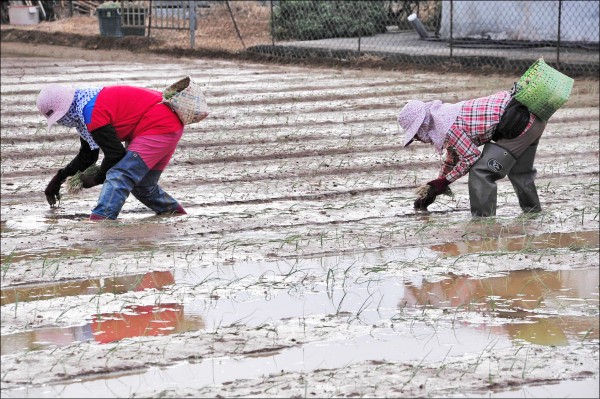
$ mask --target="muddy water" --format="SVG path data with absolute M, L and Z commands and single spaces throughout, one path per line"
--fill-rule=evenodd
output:
M 133 305 L 125 307 L 123 312 L 105 313 L 94 315 L 89 323 L 79 326 L 73 326 L 64 328 L 43 328 L 2 336 L 2 354 L 17 353 L 24 351 L 39 350 L 56 347 L 66 346 L 76 342 L 96 342 L 100 344 L 119 341 L 123 339 L 135 337 L 146 337 L 181 333 L 188 331 L 197 331 L 204 328 L 204 323 L 201 317 L 193 315 L 184 315 L 183 306 L 178 304 L 163 304 L 156 306 L 139 306 Z
M 529 251 L 537 249 L 566 248 L 576 249 L 589 248 L 596 248 L 599 244 L 600 231 L 565 232 L 549 233 L 544 234 L 519 237 L 513 237 L 491 238 L 483 240 L 464 241 L 456 243 L 448 243 L 432 246 L 431 248 L 444 254 L 450 256 L 458 256 L 464 254 L 483 252 L 507 252 Z
M 146 389 L 170 389 L 182 384 L 190 388 L 222 383 L 235 379 L 255 378 L 281 372 L 304 372 L 320 368 L 338 368 L 348 364 L 372 359 L 374 354 L 385 354 L 385 360 L 398 361 L 423 360 L 440 361 L 447 357 L 481 351 L 491 347 L 498 349 L 530 343 L 541 345 L 570 345 L 598 339 L 598 320 L 596 316 L 586 316 L 588 310 L 598 307 L 598 275 L 596 270 L 578 270 L 549 272 L 541 270 L 519 270 L 500 277 L 479 279 L 447 275 L 440 281 L 433 282 L 418 278 L 384 281 L 377 283 L 378 310 L 368 305 L 363 313 L 364 322 L 379 327 L 349 340 L 332 338 L 322 342 L 309 343 L 297 348 L 269 351 L 236 359 L 214 358 L 195 364 L 185 363 L 166 368 L 151 368 L 144 372 L 119 374 L 100 379 L 92 377 L 76 383 L 54 385 L 12 392 L 27 397 L 84 397 L 92 393 L 96 396 L 120 397 L 130 395 L 137 386 Z M 301 298 L 283 294 L 270 298 L 257 299 L 244 295 L 216 300 L 208 306 L 204 300 L 192 301 L 184 305 L 132 306 L 122 313 L 95 315 L 91 323 L 75 327 L 36 330 L 2 337 L 2 354 L 69 344 L 86 340 L 100 344 L 130 337 L 176 333 L 207 328 L 214 329 L 216 324 L 243 318 L 245 325 L 257 325 L 269 317 L 290 317 L 314 314 L 334 314 L 339 311 L 339 290 L 307 293 Z M 373 287 L 355 282 L 344 289 L 354 294 L 343 309 L 356 309 L 373 296 Z M 428 309 L 439 309 L 452 316 L 433 327 L 421 322 L 402 323 L 402 319 L 411 319 L 411 312 L 421 313 Z M 173 284 L 192 286 L 205 279 L 211 273 L 204 269 L 192 269 L 174 273 Z M 320 267 L 335 259 L 320 259 L 313 262 L 307 259 L 297 266 L 300 271 Z M 568 383 L 587 398 L 595 385 L 588 381 Z M 525 391 L 512 392 L 518 397 L 544 392 L 542 387 L 530 387 Z M 257 275 L 271 269 L 273 265 L 247 264 L 244 269 L 255 268 Z M 484 321 L 474 319 L 455 322 L 467 313 L 485 315 Z M 125 288 L 139 289 L 139 283 L 115 284 Z M 143 280 L 143 276 L 129 276 L 127 282 Z M 381 320 L 395 320 L 391 325 L 380 325 Z M 84 292 L 89 282 L 82 282 L 80 292 Z M 163 272 L 161 280 L 171 283 Z M 557 308 L 562 310 L 562 316 L 555 316 Z M 57 296 L 61 292 L 45 287 Z M 160 287 L 160 283 L 149 286 Z
M 284 366 L 287 372 L 293 370 L 304 372 L 321 366 L 321 364 L 311 364 L 309 359 L 315 352 L 319 352 L 323 349 L 318 347 L 311 350 L 285 354 L 270 354 L 264 358 L 247 358 L 243 360 L 224 359 L 213 359 L 197 364 L 184 363 L 167 368 L 154 367 L 143 373 L 124 373 L 111 379 L 83 378 L 84 381 L 65 385 L 60 384 L 31 388 L 24 388 L 8 393 L 7 397 L 50 398 L 97 397 L 130 397 L 135 394 L 137 388 L 167 391 L 182 386 L 199 389 L 205 386 L 225 383 L 233 379 L 242 379 L 257 378 L 264 375 L 279 374 Z M 463 393 L 458 397 L 523 398 L 558 398 L 571 397 L 574 391 L 578 398 L 597 398 L 597 380 L 567 381 L 545 386 L 530 386 L 516 390 L 473 395 Z M 350 348 L 340 347 L 334 352 L 327 351 L 328 355 L 337 356 Z
M 159 63 L 126 62 L 39 58 L 33 61 L 7 57 L 3 42 L 2 61 L 2 396 L 180 396 L 273 396 L 288 397 L 290 382 L 324 377 L 320 369 L 344 376 L 344 382 L 328 375 L 311 385 L 319 396 L 395 396 L 397 386 L 385 384 L 397 375 L 410 382 L 414 377 L 403 372 L 433 361 L 427 382 L 412 382 L 411 396 L 438 396 L 418 385 L 487 391 L 489 371 L 478 373 L 471 360 L 489 353 L 508 364 L 492 364 L 495 389 L 510 391 L 523 375 L 510 372 L 514 360 L 526 353 L 525 365 L 542 364 L 528 380 L 523 392 L 532 396 L 562 396 L 564 386 L 583 396 L 598 384 L 598 295 L 598 83 L 577 80 L 570 101 L 552 118 L 535 157 L 543 214 L 524 218 L 509 182 L 499 182 L 498 220 L 480 225 L 470 222 L 466 178 L 452 184 L 456 198 L 436 201 L 427 215 L 413 214 L 414 187 L 438 174 L 440 160 L 427 145 L 404 146 L 395 121 L 400 104 L 420 94 L 453 102 L 512 87 L 513 77 L 366 71 L 262 65 L 211 60 L 165 59 Z M 117 222 L 97 225 L 85 221 L 99 194 L 93 188 L 76 197 L 65 195 L 60 208 L 49 210 L 42 193 L 52 174 L 74 156 L 78 144 L 76 132 L 62 128 L 47 134 L 32 105 L 42 83 L 78 81 L 90 86 L 134 84 L 159 90 L 180 76 L 191 75 L 205 85 L 212 113 L 203 123 L 189 126 L 161 183 L 188 208 L 188 216 L 161 220 L 130 197 Z M 451 358 L 459 373 L 435 379 Z M 291 375 L 270 386 L 263 382 L 283 370 Z M 364 391 L 342 385 L 363 378 Z M 407 362 L 386 370 L 385 361 Z M 313 394 L 303 390 L 293 392 L 298 397 Z M 585 377 L 586 381 L 557 381 Z
M 167 369 L 153 368 L 148 372 L 141 375 L 135 374 L 116 378 L 108 381 L 104 379 L 93 381 L 80 382 L 67 385 L 54 385 L 37 388 L 24 388 L 8 393 L 5 397 L 51 398 L 90 397 L 101 395 L 105 397 L 124 397 L 132 394 L 134 387 L 145 387 L 157 389 L 172 388 L 183 385 L 200 388 L 209 384 L 217 384 L 230 378 L 222 378 L 232 370 L 239 370 L 245 366 L 264 371 L 272 370 L 277 373 L 277 367 L 268 367 L 275 362 L 271 359 L 255 364 L 245 364 L 225 359 L 216 359 L 202 368 L 194 366 L 189 370 L 189 365 L 177 366 Z M 485 397 L 494 398 L 560 398 L 571 397 L 573 392 L 577 392 L 577 398 L 598 398 L 596 381 L 562 381 L 561 383 L 544 386 L 531 386 L 517 390 L 511 390 L 504 392 L 493 392 L 475 395 L 463 393 L 461 397 L 481 398 Z M 234 372 L 228 377 L 245 378 L 252 378 L 252 373 Z M 209 376 L 206 378 L 198 378 L 198 376 Z
M 153 288 L 158 289 L 174 284 L 174 278 L 171 272 L 157 271 L 148 273 L 108 278 L 93 279 L 81 281 L 72 281 L 54 284 L 28 285 L 23 285 L 12 288 L 7 288 L 0 291 L 0 295 L 1 305 L 4 305 L 17 302 L 27 302 L 68 296 L 89 295 L 108 293 L 117 294 L 132 291 L 136 291 Z
M 395 321 L 355 340 L 315 345 L 314 359 L 322 366 L 339 367 L 346 361 L 368 360 L 373 353 L 386 353 L 393 360 L 415 360 L 426 354 L 428 359 L 439 360 L 448 355 L 459 355 L 493 345 L 508 347 L 518 342 L 557 346 L 598 339 L 598 318 L 587 314 L 598 306 L 598 274 L 596 270 L 546 271 L 542 269 L 511 271 L 502 276 L 479 279 L 466 276 L 446 275 L 429 282 L 426 277 L 413 276 L 408 280 L 401 278 L 347 282 L 343 287 L 326 287 L 297 296 L 292 292 L 260 297 L 248 292 L 239 292 L 228 298 L 199 299 L 180 304 L 162 304 L 155 306 L 130 305 L 121 313 L 89 314 L 89 323 L 63 328 L 44 328 L 2 336 L 2 354 L 91 341 L 100 344 L 128 338 L 171 334 L 204 329 L 212 330 L 219 326 L 241 321 L 248 326 L 257 326 L 269 318 L 304 317 L 315 314 L 335 315 L 354 314 L 359 310 L 361 321 L 378 326 L 387 319 Z M 214 271 L 204 268 L 192 268 L 170 272 L 156 272 L 105 279 L 97 279 L 40 286 L 11 288 L 2 291 L 3 303 L 34 301 L 64 296 L 91 295 L 173 287 L 193 287 L 210 278 Z M 282 269 L 286 267 L 300 271 L 329 269 L 333 264 L 342 269 L 356 261 L 336 258 L 304 259 L 289 265 L 270 262 L 241 264 L 222 269 L 222 278 L 247 273 L 244 278 L 263 276 L 276 268 Z M 449 317 L 433 332 L 425 326 L 407 326 L 401 323 L 417 314 L 438 309 Z M 295 357 L 290 353 L 310 351 L 310 345 L 275 355 L 277 363 L 288 369 L 290 365 L 285 359 Z M 336 353 L 348 344 L 356 349 L 351 357 L 323 356 L 324 352 Z M 572 244 L 573 239 L 549 240 L 545 246 Z M 598 234 L 576 234 L 581 246 L 587 236 L 594 243 Z M 396 252 L 387 254 L 378 253 L 377 257 L 387 258 L 400 255 Z M 466 313 L 482 316 L 481 320 L 465 319 Z M 401 350 L 389 350 L 390 346 Z

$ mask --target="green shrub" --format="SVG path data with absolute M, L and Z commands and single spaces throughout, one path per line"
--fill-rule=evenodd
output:
M 326 38 L 368 36 L 380 33 L 385 31 L 386 10 L 383 1 L 340 1 L 306 0 L 302 1 L 286 0 L 280 0 L 274 8 L 273 17 L 273 35 L 276 40 L 313 40 Z

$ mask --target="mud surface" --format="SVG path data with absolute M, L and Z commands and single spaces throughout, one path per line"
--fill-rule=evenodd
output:
M 598 80 L 577 79 L 569 102 L 553 116 L 541 140 L 536 159 L 537 179 L 543 213 L 523 216 L 509 181 L 500 180 L 498 217 L 479 220 L 470 217 L 466 177 L 453 184 L 454 197 L 443 197 L 425 214 L 412 210 L 415 187 L 437 176 L 441 160 L 426 144 L 404 148 L 395 121 L 399 108 L 411 98 L 459 101 L 510 88 L 517 76 L 366 70 L 273 65 L 214 59 L 198 59 L 52 46 L 3 43 L 1 71 L 1 228 L 2 340 L 1 385 L 3 397 L 205 397 L 226 396 L 329 397 L 356 396 L 379 397 L 503 396 L 540 397 L 598 397 L 598 328 L 599 115 Z M 128 199 L 117 222 L 95 223 L 86 221 L 99 193 L 99 186 L 72 197 L 64 192 L 60 208 L 49 209 L 42 191 L 57 169 L 69 162 L 78 149 L 77 132 L 60 127 L 48 134 L 34 106 L 37 94 L 44 83 L 59 82 L 90 86 L 131 84 L 160 90 L 187 74 L 203 84 L 212 113 L 203 122 L 188 126 L 169 168 L 162 175 L 161 186 L 183 204 L 189 215 L 173 217 L 156 216 L 133 198 Z

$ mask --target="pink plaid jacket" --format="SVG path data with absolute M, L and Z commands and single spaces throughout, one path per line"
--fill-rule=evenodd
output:
M 445 139 L 443 147 L 446 151 L 446 156 L 439 177 L 445 177 L 449 182 L 453 182 L 468 173 L 469 169 L 479 158 L 481 153 L 478 147 L 490 141 L 497 125 L 510 99 L 510 91 L 502 91 L 492 95 L 465 101 L 455 122 L 450 128 Z M 536 116 L 531 114 L 529 122 L 522 135 L 530 128 Z

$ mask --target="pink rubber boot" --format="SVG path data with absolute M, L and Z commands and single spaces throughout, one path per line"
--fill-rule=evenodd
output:
M 186 215 L 187 213 L 184 208 L 183 208 L 181 204 L 178 204 L 178 205 L 175 211 L 173 211 L 173 215 Z
M 89 221 L 103 221 L 109 219 L 103 216 L 92 213 L 89 218 Z

